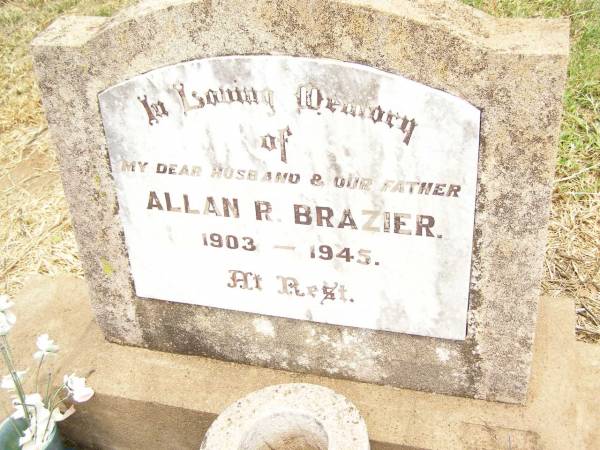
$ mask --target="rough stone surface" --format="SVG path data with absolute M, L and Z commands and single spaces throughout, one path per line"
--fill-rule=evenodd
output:
M 526 399 L 556 147 L 568 52 L 568 20 L 497 20 L 453 1 L 281 1 L 253 0 L 193 1 L 146 1 L 111 18 L 62 17 L 34 41 L 33 50 L 36 70 L 49 123 L 57 151 L 96 318 L 107 340 L 170 352 L 205 355 L 226 360 L 490 400 L 521 403 Z M 459 342 L 270 317 L 273 333 L 258 334 L 254 325 L 259 315 L 137 298 L 134 294 L 98 105 L 98 93 L 115 84 L 158 67 L 204 57 L 246 54 L 278 54 L 328 58 L 363 64 L 417 81 L 463 98 L 482 111 L 479 168 L 467 337 Z
M 252 393 L 236 401 L 222 412 L 207 431 L 200 450 L 265 450 L 269 449 L 306 450 L 369 450 L 369 441 L 364 420 L 354 405 L 347 399 L 328 388 L 312 384 L 300 383 L 287 384 L 271 386 Z
M 575 342 L 573 302 L 567 299 L 541 298 L 530 389 L 524 406 L 453 397 L 232 363 L 201 357 L 171 354 L 112 344 L 105 341 L 88 308 L 88 298 L 84 281 L 66 276 L 57 279 L 40 277 L 31 281 L 16 300 L 17 323 L 10 336 L 20 368 L 30 364 L 36 335 L 47 331 L 61 346 L 61 351 L 54 361 L 60 375 L 73 372 L 87 376 L 96 393 L 90 402 L 76 406 L 78 412 L 60 425 L 62 432 L 84 448 L 109 449 L 197 449 L 211 423 L 230 405 L 240 398 L 268 386 L 289 383 L 309 383 L 325 386 L 341 394 L 354 404 L 364 418 L 373 450 L 442 449 L 506 449 L 533 450 L 596 449 L 600 440 L 600 411 L 597 406 L 598 379 L 600 364 L 600 346 Z

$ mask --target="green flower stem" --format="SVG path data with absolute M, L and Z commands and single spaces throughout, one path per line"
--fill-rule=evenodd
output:
M 48 431 L 50 420 L 51 422 L 51 416 L 50 416 L 47 422 L 46 426 L 44 430 L 43 436 L 41 441 L 42 443 L 43 444 L 46 438 L 46 435 Z M 56 423 L 54 425 L 56 428 Z
M 57 390 L 49 399 L 47 405 L 48 410 L 51 412 L 52 412 L 54 408 L 52 405 L 53 405 L 56 398 L 65 387 L 64 385 L 61 385 Z M 57 405 L 56 403 L 57 406 L 60 402 Z
M 66 399 L 68 398 L 68 395 L 63 399 L 56 403 L 54 403 L 56 398 L 61 392 L 65 387 L 63 383 L 47 400 L 46 405 L 50 415 L 46 424 L 42 438 L 42 442 L 44 442 L 47 432 L 48 432 L 49 424 L 52 419 L 52 413 L 56 407 Z M 47 393 L 49 390 L 50 382 L 51 378 L 51 374 L 49 373 L 47 389 Z
M 50 372 L 48 372 L 47 384 L 46 388 L 46 392 L 44 397 L 44 401 L 47 407 L 48 407 L 49 403 L 50 389 L 52 378 L 52 373 Z
M 32 423 L 31 421 L 29 427 L 32 431 L 33 440 L 35 441 L 35 440 L 37 433 L 37 429 L 38 421 L 37 417 L 38 413 L 37 409 L 37 405 L 31 404 L 26 404 L 22 403 L 21 406 L 23 407 L 24 411 L 28 411 L 29 408 L 32 408 L 34 412 L 34 417 Z
M 71 396 L 70 395 L 69 393 L 68 395 L 62 398 L 53 405 L 52 404 L 52 409 L 48 409 L 51 411 L 52 411 L 56 408 Z
M 33 432 L 33 436 L 34 442 L 35 442 L 37 434 L 38 422 L 38 417 L 37 419 L 38 414 L 37 410 L 37 406 L 31 405 L 23 405 L 25 410 L 26 409 L 31 406 L 32 406 L 34 411 L 34 415 L 35 431 Z M 26 408 L 24 407 L 26 406 L 28 407 Z
M 14 366 L 12 357 L 10 353 L 10 349 L 6 335 L 2 335 L 2 352 L 5 362 L 14 382 L 17 394 L 23 407 L 25 418 L 29 427 L 31 424 L 31 417 L 28 410 L 25 406 L 25 395 L 23 387 L 17 374 Z
M 45 428 L 42 438 L 42 442 L 44 442 L 46 438 L 46 433 L 51 430 L 48 430 L 50 421 L 52 418 L 52 413 L 54 410 L 56 408 L 67 399 L 69 398 L 70 394 L 70 392 L 68 395 L 64 397 L 54 404 L 53 405 L 49 405 L 48 409 L 50 412 L 50 416 Z M 56 392 L 60 392 L 62 390 L 62 386 L 61 388 Z
M 50 417 L 47 424 L 42 438 L 43 443 L 46 437 L 46 433 L 49 431 L 48 429 L 50 421 L 52 417 L 52 412 L 61 404 L 70 397 L 71 393 L 66 388 L 64 384 L 53 394 L 53 396 L 48 400 L 47 407 L 50 412 Z M 56 402 L 54 402 L 58 395 L 64 388 L 68 391 L 67 395 Z
M 39 383 L 38 385 L 39 377 L 39 373 L 44 360 L 45 354 L 42 354 L 39 363 L 37 367 L 36 373 L 35 384 L 35 392 L 40 392 L 38 391 Z

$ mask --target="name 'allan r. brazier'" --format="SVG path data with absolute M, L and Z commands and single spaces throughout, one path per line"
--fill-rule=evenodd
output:
M 524 402 L 527 390 L 568 49 L 568 24 L 562 20 L 495 19 L 455 2 L 311 1 L 307 2 L 213 1 L 147 1 L 109 18 L 63 16 L 34 41 L 35 66 L 59 161 L 97 320 L 107 339 L 118 343 L 402 387 L 507 402 Z

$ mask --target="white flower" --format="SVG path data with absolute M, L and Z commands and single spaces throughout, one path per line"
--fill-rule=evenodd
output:
M 39 350 L 34 353 L 34 359 L 39 360 L 48 355 L 53 355 L 57 353 L 59 349 L 59 346 L 55 344 L 53 340 L 49 338 L 48 334 L 41 334 L 37 339 L 36 343 Z
M 26 395 L 24 400 L 25 402 L 25 406 L 30 414 L 31 415 L 44 415 L 44 411 L 48 412 L 39 393 L 33 393 L 35 394 Z M 25 416 L 24 408 L 19 399 L 14 398 L 13 401 L 13 406 L 16 411 L 10 416 L 14 419 L 18 419 L 26 417 Z
M 37 393 L 26 396 L 25 401 L 25 406 L 29 412 L 30 417 L 32 421 L 29 428 L 24 431 L 24 436 L 20 438 L 19 443 L 21 450 L 38 450 L 42 449 L 49 439 L 53 432 L 57 422 L 61 421 L 67 418 L 75 412 L 75 408 L 71 406 L 65 413 L 61 413 L 57 406 L 51 413 L 44 405 L 40 394 Z M 11 416 L 14 419 L 25 418 L 23 406 L 17 398 L 12 402 L 17 411 Z
M 31 428 L 28 428 L 23 431 L 24 436 L 20 437 L 19 440 L 19 446 L 23 449 L 27 448 L 28 449 L 32 448 L 30 445 L 33 440 L 33 432 Z
M 74 407 L 75 406 L 71 406 L 63 413 L 62 414 L 57 406 L 52 412 L 51 417 L 54 422 L 59 422 L 64 420 L 71 416 L 76 411 Z
M 9 310 L 14 304 L 10 299 L 9 295 L 2 294 L 0 297 L 0 335 L 5 335 L 9 332 L 12 327 L 16 322 L 16 318 L 14 314 Z
M 39 439 L 37 433 L 34 440 L 33 433 L 30 428 L 24 430 L 25 436 L 19 439 L 20 450 L 43 450 L 45 445 L 48 441 L 47 436 L 45 442 L 41 442 L 42 438 L 40 435 Z M 43 434 L 43 429 L 39 434 Z M 48 436 L 50 433 L 47 432 L 46 435 Z
M 5 294 L 1 294 L 3 295 L 0 295 L 0 312 L 4 312 L 13 307 L 14 303 L 11 301 L 9 296 Z
M 80 403 L 87 401 L 94 395 L 93 389 L 85 385 L 85 378 L 81 377 L 77 377 L 73 374 L 69 376 L 65 375 L 64 378 L 64 384 L 67 389 L 72 397 L 73 401 Z
M 11 390 L 15 390 L 16 388 L 13 376 L 10 374 L 2 377 L 1 384 L 0 382 L 0 387 L 3 389 Z M 15 372 L 17 379 L 21 381 L 25 378 L 24 377 L 27 372 L 27 370 L 23 371 L 17 371 Z
M 16 322 L 16 318 L 14 314 L 9 311 L 4 312 L 0 312 L 0 336 L 7 335 L 10 330 Z
M 52 414 L 44 407 L 41 396 L 38 393 L 27 396 L 25 401 L 31 417 L 32 421 L 29 427 L 24 432 L 24 436 L 19 439 L 19 443 L 21 450 L 41 450 L 48 441 L 56 425 L 55 421 L 65 419 L 69 414 L 62 415 L 56 407 Z M 12 418 L 19 418 L 13 415 Z M 20 403 L 16 403 L 20 406 Z

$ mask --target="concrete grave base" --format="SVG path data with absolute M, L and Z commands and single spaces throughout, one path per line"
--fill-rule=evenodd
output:
M 55 361 L 59 373 L 76 371 L 79 375 L 87 375 L 96 394 L 91 402 L 77 406 L 78 412 L 60 426 L 64 434 L 81 446 L 103 449 L 197 449 L 211 423 L 228 405 L 252 392 L 271 385 L 286 383 L 312 383 L 330 388 L 344 396 L 356 406 L 366 422 L 372 450 L 414 449 L 600 449 L 600 412 L 595 404 L 600 381 L 600 346 L 575 342 L 573 302 L 565 299 L 542 298 L 535 342 L 532 376 L 527 401 L 524 406 L 453 397 L 224 362 L 201 357 L 176 355 L 108 343 L 92 319 L 85 281 L 68 277 L 53 279 L 41 277 L 32 280 L 15 301 L 18 320 L 10 339 L 24 366 L 30 365 L 35 338 L 39 333 L 48 332 L 61 346 L 61 356 Z

